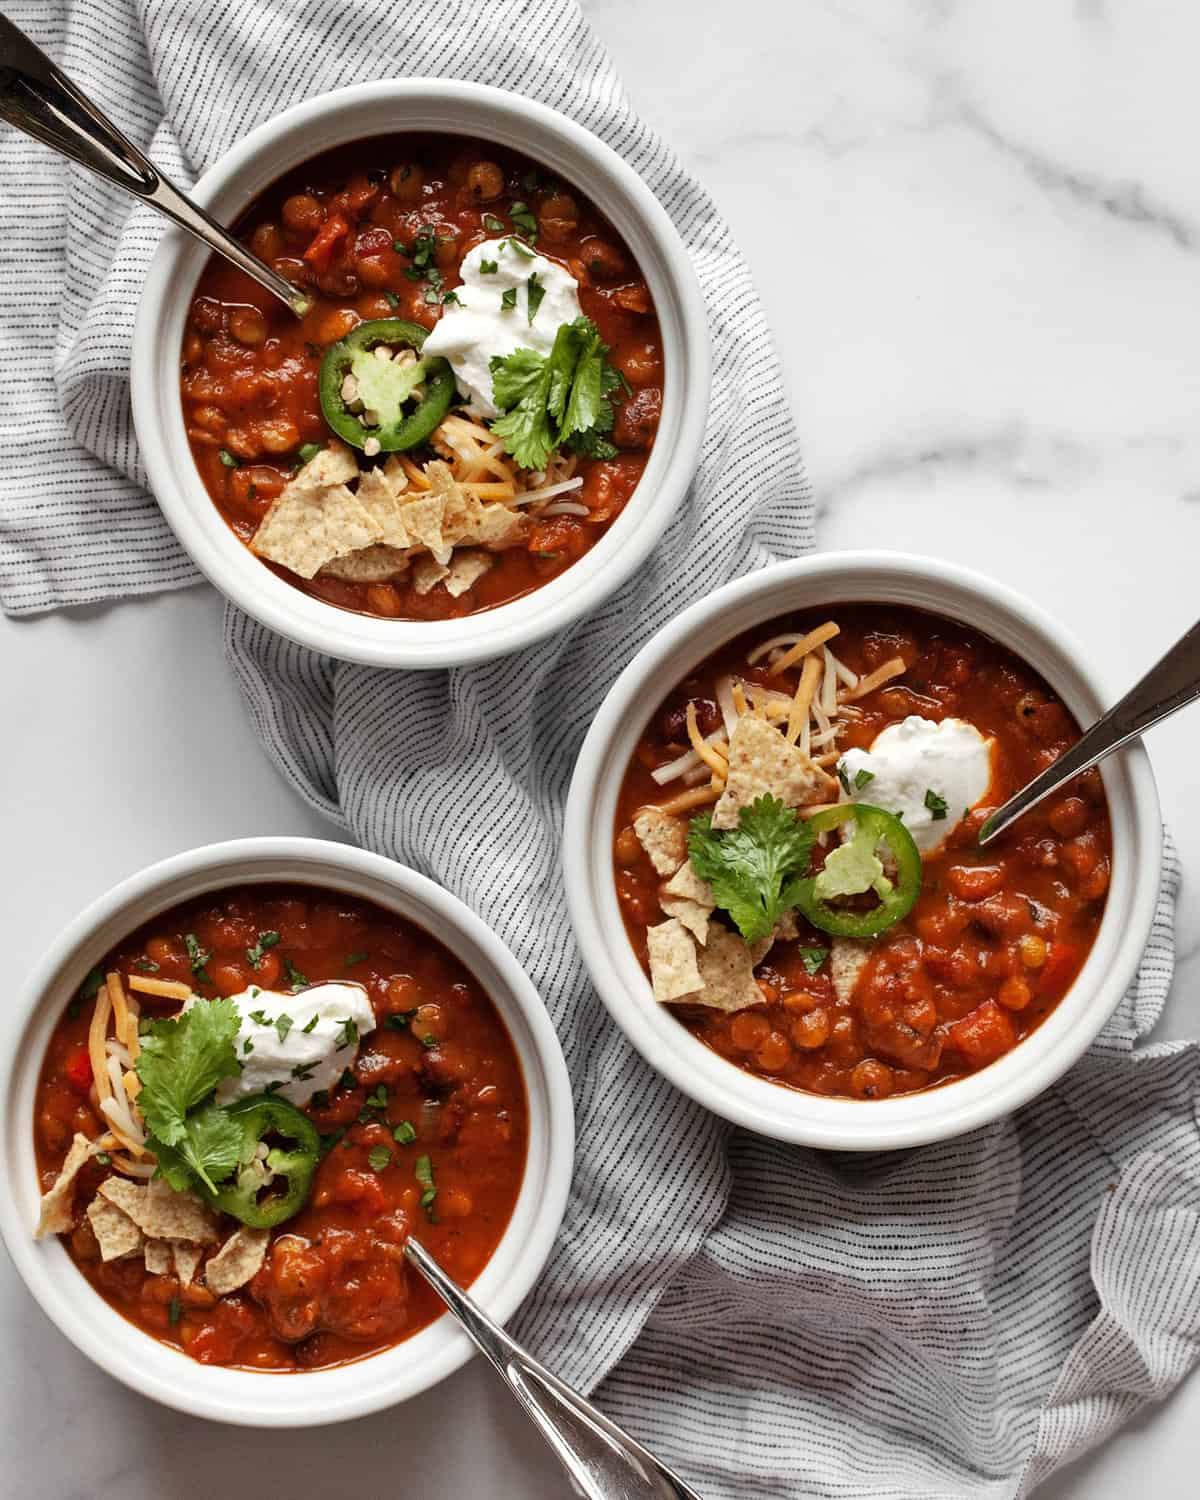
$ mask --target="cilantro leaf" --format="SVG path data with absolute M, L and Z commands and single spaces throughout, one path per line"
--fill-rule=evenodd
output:
M 809 869 L 814 836 L 809 825 L 778 799 L 766 793 L 749 806 L 741 809 L 737 829 L 713 830 L 709 813 L 691 820 L 688 837 L 689 856 L 696 873 L 711 885 L 717 905 L 727 911 L 748 943 L 768 936 L 782 913 L 796 903 L 796 888 Z
M 507 311 L 515 309 L 516 305 L 516 287 L 507 288 L 502 294 L 501 301 L 501 311 Z
M 276 931 L 259 932 L 257 943 L 246 949 L 247 961 L 256 968 L 267 950 L 277 945 L 280 941 L 280 934 Z
M 924 806 L 930 811 L 933 821 L 944 820 L 948 814 L 948 803 L 945 798 L 940 795 L 931 788 L 927 788 L 924 797 Z
M 536 238 L 538 231 L 538 222 L 532 210 L 522 201 L 517 201 L 512 204 L 510 216 L 515 226 L 524 233 L 526 237 L 532 241 Z
M 201 983 L 211 985 L 212 981 L 205 966 L 212 956 L 212 952 L 202 949 L 195 934 L 189 932 L 184 935 L 185 944 L 189 960 L 191 972 Z
M 187 1133 L 187 1112 L 200 1103 L 222 1080 L 240 1072 L 235 1049 L 240 1017 L 231 999 L 223 998 L 194 1004 L 177 1018 L 158 1019 L 150 1024 L 140 1039 L 140 1052 L 135 1067 L 142 1086 L 137 1101 L 150 1133 L 169 1146 L 178 1146 Z
M 800 956 L 806 972 L 810 977 L 818 972 L 829 955 L 829 949 L 818 947 L 806 947 L 799 950 Z
M 392 1163 L 392 1153 L 385 1146 L 375 1146 L 368 1152 L 368 1162 L 373 1171 L 380 1172 L 384 1170 Z
M 506 357 L 497 356 L 491 360 L 494 401 L 504 414 L 491 427 L 522 468 L 542 469 L 555 449 L 565 445 L 594 456 L 613 457 L 617 449 L 601 435 L 612 431 L 614 413 L 609 395 L 621 384 L 619 374 L 604 362 L 608 349 L 591 320 L 582 317 L 560 326 L 548 357 L 522 347 Z M 536 312 L 530 280 L 531 313 Z
M 531 326 L 545 296 L 545 290 L 536 272 L 530 274 L 527 284 L 527 306 L 528 322 Z

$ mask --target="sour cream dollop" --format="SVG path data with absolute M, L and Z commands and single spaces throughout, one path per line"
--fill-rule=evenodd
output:
M 319 1090 L 329 1090 L 357 1054 L 357 1039 L 376 1028 L 374 1014 L 365 990 L 357 984 L 331 982 L 315 985 L 299 993 L 287 994 L 254 987 L 231 997 L 242 1021 L 235 1046 L 242 1073 L 223 1081 L 216 1090 L 217 1103 L 226 1105 L 241 1097 L 263 1092 L 269 1084 L 280 1083 L 277 1093 L 299 1107 L 307 1103 Z
M 849 789 L 848 799 L 874 805 L 900 816 L 922 853 L 934 852 L 987 792 L 991 779 L 991 742 L 967 721 L 951 717 L 939 722 L 913 715 L 880 731 L 869 750 L 850 749 L 838 760 L 839 777 Z
M 453 368 L 459 392 L 475 411 L 486 417 L 497 417 L 490 362 L 495 356 L 506 357 L 518 348 L 529 348 L 543 355 L 550 353 L 559 327 L 581 316 L 576 280 L 566 270 L 542 256 L 517 250 L 511 238 L 488 240 L 469 251 L 459 267 L 463 285 L 455 289 L 458 300 L 444 305 L 441 317 L 421 347 L 423 356 L 444 356 Z M 533 275 L 544 294 L 531 319 L 529 313 L 529 284 Z M 504 292 L 516 290 L 514 305 L 506 309 L 503 305 Z M 483 263 L 495 264 L 495 270 L 483 271 Z

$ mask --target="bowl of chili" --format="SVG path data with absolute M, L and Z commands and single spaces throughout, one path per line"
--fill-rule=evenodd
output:
M 1150 763 L 1138 744 L 1015 828 L 1004 848 L 980 851 L 974 841 L 987 810 L 1072 743 L 1112 696 L 1086 652 L 1046 613 L 1014 592 L 967 569 L 900 554 L 854 552 L 781 563 L 734 582 L 685 611 L 641 650 L 613 685 L 583 744 L 570 789 L 564 832 L 564 872 L 573 926 L 601 999 L 644 1056 L 679 1088 L 723 1117 L 765 1135 L 822 1148 L 872 1150 L 906 1147 L 961 1133 L 1012 1111 L 1060 1077 L 1097 1035 L 1132 979 L 1149 933 L 1161 872 L 1161 823 Z
M 0 1115 L 8 1128 L 0 1226 L 14 1262 L 42 1309 L 79 1348 L 115 1377 L 156 1401 L 215 1420 L 267 1427 L 342 1421 L 402 1401 L 441 1380 L 468 1359 L 472 1347 L 403 1261 L 402 1240 L 411 1231 L 493 1315 L 505 1320 L 537 1280 L 564 1212 L 574 1150 L 570 1088 L 556 1035 L 538 995 L 502 942 L 457 899 L 418 873 L 361 850 L 312 839 L 259 838 L 197 848 L 134 875 L 92 905 L 64 931 L 7 1014 L 7 1063 L 0 1081 Z M 217 1030 L 232 1019 L 226 1062 L 203 1076 L 173 1123 L 162 1112 L 200 1057 L 208 1068 Z M 229 1133 L 231 1155 L 221 1161 L 220 1132 Z
M 303 324 L 182 234 L 168 230 L 146 277 L 134 335 L 132 394 L 135 422 L 152 489 L 182 543 L 208 578 L 245 611 L 290 639 L 340 658 L 383 666 L 432 668 L 476 662 L 520 649 L 574 622 L 625 581 L 653 549 L 691 481 L 705 426 L 709 361 L 706 316 L 692 263 L 666 212 L 630 166 L 586 130 L 535 101 L 477 84 L 426 79 L 357 84 L 299 104 L 257 127 L 198 179 L 193 196 L 313 296 Z

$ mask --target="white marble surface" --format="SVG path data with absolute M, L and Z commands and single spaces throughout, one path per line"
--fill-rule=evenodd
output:
M 983 567 L 1049 606 L 1111 662 L 1113 685 L 1125 685 L 1196 617 L 1200 531 L 1200 176 L 1194 162 L 1200 106 L 1192 75 L 1200 24 L 1179 0 L 767 0 L 740 12 L 716 0 L 588 0 L 586 10 L 614 53 L 635 103 L 709 186 L 751 261 L 774 327 L 821 509 L 820 544 L 924 550 Z M 23 973 L 52 931 L 109 883 L 154 858 L 218 837 L 276 831 L 329 833 L 280 783 L 254 740 L 221 657 L 218 600 L 202 589 L 153 601 L 0 627 L 8 731 L 0 740 L 9 858 L 0 936 L 10 973 Z M 363 1493 L 515 1500 L 567 1493 L 558 1471 L 478 1366 L 403 1409 L 350 1426 L 277 1437 L 212 1427 L 153 1408 L 88 1366 L 45 1320 L 0 1258 L 0 1495 L 125 1500 L 210 1495 L 215 1462 L 228 1500 Z M 1150 1478 L 1159 1500 L 1193 1497 L 1200 1458 L 1200 1380 L 1196 1380 L 1044 1488 L 1059 1500 L 1117 1500 Z M 1200 724 L 1200 709 L 1151 737 L 1167 819 L 1185 857 L 1179 973 L 1163 1035 L 1196 1034 L 1200 939 L 1193 883 L 1200 868 L 1200 776 L 1192 744 Z

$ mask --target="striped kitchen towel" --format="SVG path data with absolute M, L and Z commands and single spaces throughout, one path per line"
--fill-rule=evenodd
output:
M 1176 859 L 1167 854 L 1154 933 L 1138 978 L 1100 1041 L 1061 1084 L 1012 1119 L 938 1147 L 868 1158 L 812 1153 L 736 1132 L 678 1095 L 643 1064 L 608 1020 L 585 976 L 568 925 L 558 866 L 563 806 L 577 745 L 618 668 L 677 609 L 735 575 L 811 547 L 812 510 L 771 344 L 745 267 L 711 201 L 631 107 L 607 57 L 571 0 L 240 0 L 188 6 L 183 0 L 44 0 L 13 11 L 166 167 L 186 177 L 285 104 L 352 79 L 437 72 L 511 87 L 564 111 L 621 151 L 658 194 L 691 249 L 710 313 L 716 370 L 708 431 L 697 479 L 651 564 L 589 620 L 520 657 L 450 674 L 388 674 L 318 658 L 230 610 L 226 649 L 263 742 L 298 793 L 362 843 L 428 872 L 478 910 L 512 947 L 547 1000 L 571 1069 L 579 1128 L 577 1169 L 567 1218 L 545 1277 L 516 1320 L 518 1334 L 683 1472 L 708 1497 L 1019 1496 L 1183 1377 L 1200 1339 L 1200 1150 L 1197 1047 L 1146 1045 L 1170 984 Z M 193 577 L 141 487 L 124 394 L 132 308 L 156 228 L 74 169 L 62 169 L 1 133 L 0 187 L 11 199 L 1 326 L 9 355 L 0 522 L 0 597 L 11 612 L 178 585 Z

